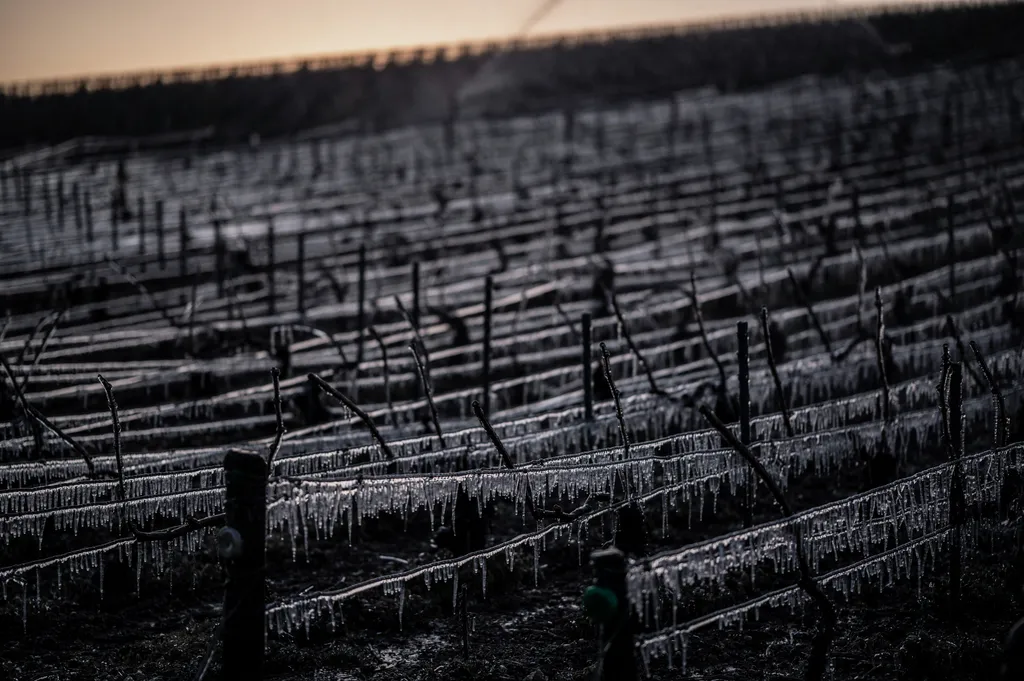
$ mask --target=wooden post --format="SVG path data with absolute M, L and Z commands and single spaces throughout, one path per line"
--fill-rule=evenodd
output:
M 297 261 L 298 311 L 301 318 L 305 318 L 305 266 L 306 236 L 306 232 L 300 232 L 297 241 Z
M 59 229 L 63 232 L 65 225 L 65 210 L 66 206 L 64 177 L 63 173 L 58 174 L 56 194 L 57 204 L 57 220 Z
M 119 243 L 118 230 L 120 217 L 118 206 L 112 202 L 111 207 L 111 250 L 115 255 L 119 249 Z
M 74 215 L 76 233 L 80 235 L 82 233 L 84 224 L 83 219 L 82 194 L 78 183 L 74 183 L 72 189 L 72 207 Z
M 27 168 L 22 171 L 23 190 L 22 195 L 25 216 L 29 216 L 31 213 L 31 196 L 32 192 L 31 173 Z
M 276 289 L 275 274 L 276 260 L 275 245 L 274 224 L 272 219 L 268 222 L 267 235 L 268 261 L 267 268 L 268 304 L 268 315 L 273 316 L 276 312 Z
M 357 368 L 362 365 L 364 354 L 365 301 L 366 283 L 366 251 L 365 244 L 361 244 L 359 248 L 358 265 L 358 308 L 357 319 L 358 333 L 357 356 L 356 360 Z
M 179 276 L 184 277 L 187 275 L 187 259 L 188 239 L 187 216 L 185 208 L 183 204 L 179 209 L 179 250 L 178 254 L 179 268 Z
M 215 268 L 216 273 L 217 289 L 219 298 L 224 298 L 225 280 L 224 245 L 222 230 L 222 224 L 219 218 L 213 218 L 214 238 Z
M 51 184 L 48 174 L 43 174 L 41 180 L 41 187 L 43 198 L 45 216 L 48 224 L 53 220 L 53 203 L 51 193 Z
M 483 397 L 482 404 L 484 413 L 490 416 L 490 360 L 492 336 L 492 299 L 493 279 L 489 274 L 485 279 L 483 322 L 482 367 L 482 384 Z
M 82 200 L 79 185 L 75 183 L 72 189 L 72 202 L 74 217 L 76 233 L 80 235 L 83 230 Z
M 956 256 L 955 229 L 955 221 L 954 217 L 955 207 L 953 196 L 949 194 L 946 201 L 947 236 L 948 240 L 948 267 L 949 299 L 951 303 L 955 303 L 956 293 Z
M 584 594 L 584 606 L 589 615 L 602 625 L 602 648 L 605 652 L 599 665 L 601 681 L 636 681 L 636 665 L 634 653 L 632 615 L 630 611 L 626 586 L 626 556 L 615 547 L 591 552 L 591 563 L 594 571 L 595 583 Z
M 418 329 L 419 325 L 420 301 L 420 264 L 418 260 L 412 263 L 412 291 L 413 295 L 412 302 L 412 308 L 410 311 L 414 326 Z
M 950 541 L 950 599 L 954 606 L 960 601 L 962 592 L 962 543 L 961 526 L 964 521 L 964 496 L 961 460 L 963 453 L 962 365 L 957 362 L 950 364 L 948 380 L 949 433 L 951 450 L 954 464 L 951 474 L 950 493 L 950 506 L 949 519 L 951 528 Z
M 164 205 L 163 200 L 156 200 L 154 205 L 155 213 L 155 223 L 157 234 L 157 243 L 158 261 L 160 270 L 166 270 L 166 252 L 164 226 Z
M 267 466 L 261 455 L 231 451 L 225 457 L 225 503 L 226 523 L 217 536 L 218 551 L 225 562 L 228 577 L 225 586 L 224 612 L 222 642 L 223 646 L 222 675 L 226 678 L 260 680 L 263 675 L 265 639 L 265 581 L 266 490 Z
M 594 420 L 593 408 L 593 392 L 592 359 L 591 318 L 591 313 L 583 312 L 581 318 L 582 350 L 583 378 L 584 406 L 584 414 L 586 422 L 590 422 Z
M 146 230 L 146 225 L 145 202 L 144 196 L 140 193 L 137 200 L 138 224 L 138 235 L 139 239 L 138 248 L 138 254 L 140 261 L 140 271 L 146 272 L 146 264 L 145 260 L 146 252 L 145 234 Z

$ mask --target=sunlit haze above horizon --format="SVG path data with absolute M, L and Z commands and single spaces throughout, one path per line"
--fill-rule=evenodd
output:
M 515 35 L 545 3 L 539 0 L 292 0 L 174 0 L 0 0 L 0 82 L 210 65 L 391 48 L 507 38 Z M 561 0 L 526 32 L 526 36 L 658 24 L 675 24 L 795 10 L 879 4 L 920 4 L 928 0 L 879 1 L 873 0 Z

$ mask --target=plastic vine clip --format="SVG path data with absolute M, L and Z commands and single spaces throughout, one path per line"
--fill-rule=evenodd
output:
M 614 592 L 604 587 L 596 586 L 589 586 L 583 594 L 583 602 L 584 610 L 590 618 L 600 623 L 607 624 L 611 622 L 616 618 L 618 610 L 618 598 Z

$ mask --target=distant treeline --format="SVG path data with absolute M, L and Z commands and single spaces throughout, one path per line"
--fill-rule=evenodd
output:
M 671 91 L 710 85 L 726 91 L 749 88 L 810 73 L 831 74 L 846 70 L 905 69 L 938 60 L 1003 56 L 1024 52 L 1024 3 L 1000 3 L 885 12 L 853 18 L 687 32 L 659 37 L 504 52 L 488 71 L 486 92 L 462 104 L 462 115 L 500 116 L 567 106 L 579 101 L 612 101 L 621 97 L 662 96 Z M 440 62 L 392 65 L 380 70 L 366 66 L 189 83 L 164 83 L 119 90 L 98 90 L 35 97 L 0 95 L 0 147 L 9 150 L 86 136 L 143 136 L 214 127 L 217 142 L 237 142 L 256 132 L 265 137 L 287 135 L 319 126 L 348 122 L 355 129 L 377 129 L 444 119 L 455 114 L 452 93 L 494 55 L 484 54 Z

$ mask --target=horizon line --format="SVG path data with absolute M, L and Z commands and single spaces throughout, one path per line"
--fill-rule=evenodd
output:
M 114 83 L 125 82 L 127 87 L 151 85 L 160 82 L 199 82 L 229 77 L 242 70 L 243 76 L 297 73 L 304 67 L 311 71 L 370 65 L 379 70 L 392 63 L 412 63 L 418 54 L 429 63 L 454 60 L 464 55 L 477 56 L 490 53 L 498 54 L 519 49 L 539 49 L 567 42 L 571 44 L 600 43 L 616 39 L 640 39 L 693 32 L 765 27 L 788 23 L 801 23 L 824 19 L 853 19 L 897 13 L 922 13 L 972 7 L 1012 5 L 1016 0 L 927 0 L 908 5 L 895 0 L 876 2 L 865 0 L 863 4 L 849 5 L 832 4 L 818 8 L 786 9 L 768 13 L 674 22 L 626 25 L 604 29 L 567 30 L 546 32 L 523 36 L 508 35 L 462 41 L 415 44 L 401 44 L 371 49 L 295 55 L 216 63 L 199 63 L 141 69 L 0 81 L 0 93 L 25 94 L 77 90 L 84 86 L 87 90 L 120 89 Z

